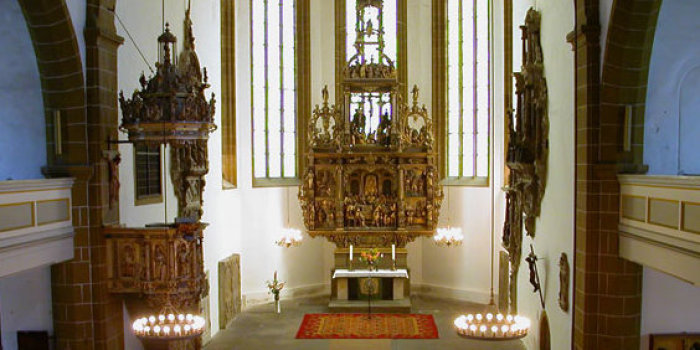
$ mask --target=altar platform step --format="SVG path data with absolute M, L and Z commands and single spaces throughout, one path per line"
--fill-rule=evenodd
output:
M 405 299 L 391 300 L 372 300 L 371 305 L 372 313 L 411 313 L 411 300 L 407 298 Z M 330 312 L 359 313 L 366 313 L 368 310 L 368 304 L 366 300 L 344 300 L 332 299 L 328 304 Z

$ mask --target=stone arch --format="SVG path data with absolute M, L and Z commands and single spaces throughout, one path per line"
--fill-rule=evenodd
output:
M 678 142 L 679 156 L 678 173 L 682 175 L 700 175 L 700 165 L 697 159 L 696 152 L 698 144 L 697 136 L 700 132 L 700 120 L 697 116 L 697 112 L 700 107 L 700 69 L 700 64 L 685 70 L 678 87 L 679 91 L 679 121 Z
M 576 210 L 573 348 L 578 349 L 639 349 L 640 336 L 641 280 L 642 267 L 620 258 L 618 250 L 619 195 L 618 172 L 642 172 L 646 170 L 642 162 L 644 111 L 650 57 L 661 0 L 640 0 L 614 1 L 601 65 L 600 28 L 600 0 L 576 0 L 576 26 L 573 38 L 576 55 L 576 146 Z M 626 143 L 623 135 L 627 105 L 631 107 L 631 138 Z
M 47 129 L 47 164 L 50 166 L 62 163 L 85 163 L 85 150 L 75 149 L 72 144 L 74 140 L 85 139 L 86 128 L 85 99 L 85 83 L 80 53 L 73 23 L 64 0 L 19 0 L 34 47 L 41 83 Z M 62 126 L 61 131 L 63 150 L 62 154 L 57 154 L 53 132 L 48 132 L 54 128 L 53 111 L 61 111 Z
M 615 1 L 612 10 L 603 59 L 601 86 L 601 145 L 605 145 L 600 152 L 600 160 L 606 162 L 619 162 L 625 172 L 646 172 L 642 159 L 644 117 L 648 75 L 656 24 L 662 0 L 635 0 L 633 1 Z M 624 106 L 631 106 L 632 130 L 629 148 L 624 149 Z
M 17 0 L 21 6 L 33 44 L 38 66 L 47 124 L 47 165 L 43 173 L 49 177 L 75 177 L 72 192 L 72 205 L 74 233 L 74 260 L 52 266 L 52 298 L 56 349 L 118 349 L 124 347 L 123 330 L 123 308 L 121 300 L 111 295 L 107 288 L 106 252 L 102 227 L 118 223 L 118 202 L 115 206 L 108 197 L 110 172 L 107 159 L 111 147 L 107 141 L 117 139 L 117 48 L 124 40 L 117 35 L 114 23 L 114 9 L 116 0 L 72 0 L 86 2 L 85 18 L 72 19 L 65 0 Z M 53 134 L 53 115 L 56 110 L 61 112 L 61 153 L 57 154 Z M 77 35 L 85 35 L 85 62 L 82 62 Z M 85 32 L 75 32 L 73 20 L 84 22 Z

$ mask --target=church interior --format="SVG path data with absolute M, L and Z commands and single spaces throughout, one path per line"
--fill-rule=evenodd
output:
M 0 350 L 47 349 L 469 349 L 700 350 L 700 176 L 700 115 L 700 1 L 682 0 L 2 0 L 0 72 L 7 78 L 0 82 Z

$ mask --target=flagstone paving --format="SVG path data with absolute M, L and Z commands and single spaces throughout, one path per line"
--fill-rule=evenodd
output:
M 288 300 L 283 301 L 281 314 L 274 314 L 272 304 L 257 305 L 246 310 L 237 317 L 226 330 L 221 331 L 205 346 L 205 350 L 261 350 L 265 349 L 282 350 L 300 349 L 305 350 L 417 350 L 421 349 L 438 350 L 450 350 L 454 349 L 467 350 L 526 350 L 522 341 L 481 341 L 462 338 L 454 330 L 452 322 L 459 314 L 480 312 L 484 310 L 484 305 L 422 297 L 412 297 L 413 313 L 433 314 L 440 335 L 440 339 L 418 340 L 409 339 L 351 340 L 294 339 L 305 313 L 328 313 L 327 298 Z

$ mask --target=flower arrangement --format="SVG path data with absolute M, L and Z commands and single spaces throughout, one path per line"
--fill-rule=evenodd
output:
M 382 257 L 383 259 L 383 254 L 380 253 L 377 248 L 373 248 L 367 251 L 362 251 L 360 254 L 360 261 L 367 263 L 370 270 L 373 270 L 375 266 Z
M 281 290 L 284 288 L 285 282 L 282 282 L 277 279 L 277 271 L 274 272 L 273 280 L 271 281 L 267 281 L 267 286 L 269 290 L 269 294 L 270 293 L 274 295 L 275 302 L 279 300 L 279 295 Z

